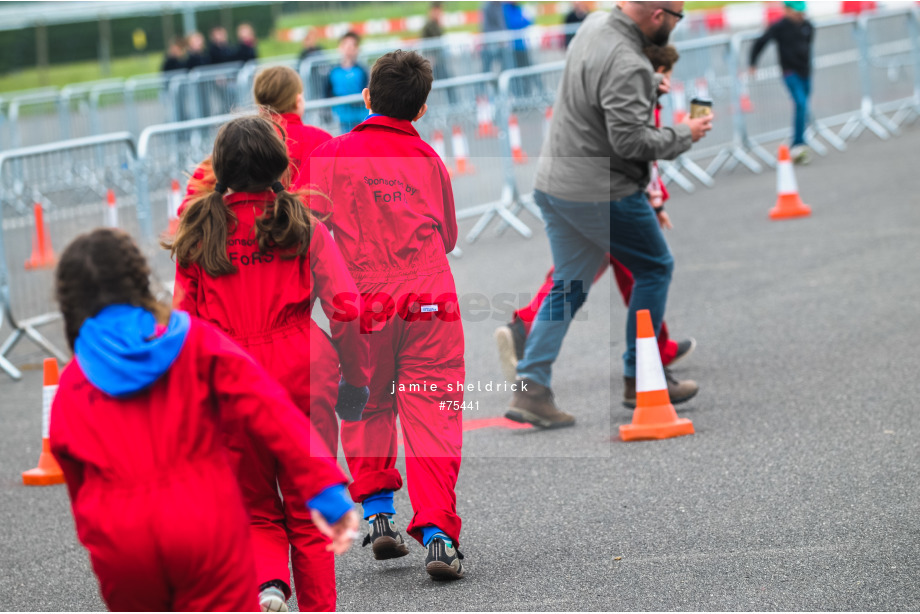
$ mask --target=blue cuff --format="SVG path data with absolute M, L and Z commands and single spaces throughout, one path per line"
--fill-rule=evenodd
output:
M 339 521 L 346 513 L 354 508 L 354 505 L 346 491 L 345 485 L 337 484 L 327 488 L 308 501 L 307 506 L 311 509 L 318 511 L 329 524 L 333 524 Z
M 394 503 L 394 491 L 385 490 L 374 494 L 368 497 L 362 502 L 364 513 L 365 520 L 370 516 L 382 513 L 392 515 L 396 513 Z
M 439 528 L 434 526 L 426 526 L 421 528 L 423 540 L 423 545 L 427 547 L 430 541 L 436 536 L 441 536 L 446 541 L 451 541 L 449 537 Z

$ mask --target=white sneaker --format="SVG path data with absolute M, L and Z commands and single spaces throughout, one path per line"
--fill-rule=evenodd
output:
M 276 587 L 271 586 L 260 591 L 259 596 L 260 607 L 262 612 L 288 612 L 288 607 L 283 592 Z

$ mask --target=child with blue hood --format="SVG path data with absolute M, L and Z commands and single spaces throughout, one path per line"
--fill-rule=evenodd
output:
M 78 537 L 87 549 L 106 604 L 112 611 L 258 611 L 259 603 L 248 516 L 225 442 L 227 433 L 243 431 L 262 442 L 290 472 L 318 526 L 332 539 L 331 549 L 338 553 L 348 549 L 356 533 L 357 517 L 345 490 L 346 478 L 331 456 L 315 453 L 324 446 L 305 416 L 293 406 L 285 391 L 247 354 L 213 326 L 156 302 L 149 288 L 150 267 L 129 235 L 114 229 L 98 229 L 75 239 L 63 253 L 56 274 L 56 292 L 73 358 L 63 371 L 53 405 L 50 432 L 51 447 L 67 481 Z

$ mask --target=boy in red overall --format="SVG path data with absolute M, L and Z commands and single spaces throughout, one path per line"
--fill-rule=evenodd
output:
M 406 531 L 429 549 L 425 569 L 435 579 L 456 579 L 464 575 L 458 545 L 461 526 L 454 490 L 461 460 L 463 383 L 465 374 L 463 334 L 455 287 L 446 254 L 454 248 L 457 235 L 452 189 L 446 167 L 431 147 L 421 140 L 411 123 L 423 117 L 432 80 L 431 64 L 415 52 L 396 51 L 382 56 L 374 66 L 363 98 L 372 115 L 349 133 L 322 144 L 310 155 L 310 179 L 332 200 L 311 199 L 311 208 L 328 216 L 327 220 L 366 305 L 362 313 L 348 296 L 340 301 L 337 319 L 359 318 L 370 343 L 373 371 L 368 402 L 361 421 L 342 423 L 342 444 L 354 481 L 350 488 L 353 499 L 362 502 L 369 529 L 365 544 L 372 544 L 376 559 L 400 557 L 409 552 L 394 522 L 393 492 L 403 485 L 395 465 L 397 452 L 396 418 L 398 413 L 405 443 L 407 482 L 414 515 Z
M 332 340 L 310 316 L 317 297 L 331 318 L 335 297 L 358 291 L 327 228 L 307 211 L 299 196 L 286 190 L 281 179 L 288 169 L 289 157 L 271 122 L 255 115 L 225 123 L 215 140 L 211 161 L 217 182 L 186 205 L 172 249 L 177 261 L 175 306 L 222 328 L 276 378 L 311 421 L 333 455 L 337 449 L 338 427 L 334 410 L 351 391 L 364 391 L 370 379 L 367 339 L 356 322 L 331 321 Z M 290 594 L 289 549 L 299 607 L 304 610 L 327 611 L 336 609 L 335 559 L 326 549 L 326 541 L 294 498 L 291 476 L 262 447 L 243 440 L 239 475 L 250 511 L 261 601 L 269 607 L 281 607 Z M 345 384 L 340 385 L 340 362 Z
M 106 604 L 113 611 L 251 611 L 259 609 L 255 565 L 247 516 L 235 472 L 223 443 L 225 433 L 244 430 L 264 444 L 290 474 L 295 485 L 297 505 L 306 503 L 334 527 L 334 549 L 340 553 L 359 523 L 344 489 L 345 477 L 332 459 L 315 452 L 325 448 L 302 413 L 292 405 L 286 393 L 253 359 L 213 326 L 155 302 L 149 287 L 150 270 L 132 238 L 118 230 L 100 229 L 79 237 L 63 252 L 56 276 L 57 295 L 74 358 L 63 371 L 53 405 L 50 432 L 51 448 L 65 475 L 78 536 L 87 549 Z

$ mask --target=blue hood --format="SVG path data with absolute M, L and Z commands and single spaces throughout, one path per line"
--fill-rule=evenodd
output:
M 86 320 L 80 330 L 75 343 L 75 357 L 85 375 L 92 384 L 111 396 L 124 397 L 138 392 L 152 385 L 173 363 L 184 345 L 190 326 L 190 317 L 186 312 L 173 311 L 167 327 L 162 334 L 155 336 L 157 322 L 152 314 L 144 308 L 128 305 L 112 305 L 105 308 L 94 317 Z

